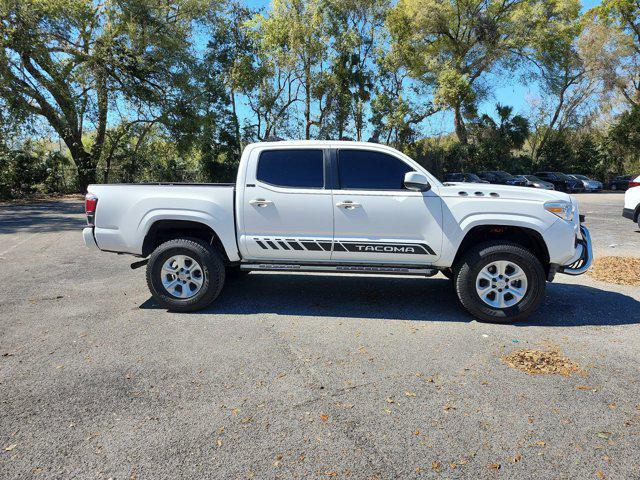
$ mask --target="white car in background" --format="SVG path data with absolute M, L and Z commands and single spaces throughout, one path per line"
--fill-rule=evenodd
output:
M 623 212 L 623 217 L 627 218 L 635 222 L 640 226 L 640 186 L 636 186 L 628 189 L 625 193 L 625 198 Z M 632 181 L 635 183 L 640 183 L 640 176 L 639 176 Z

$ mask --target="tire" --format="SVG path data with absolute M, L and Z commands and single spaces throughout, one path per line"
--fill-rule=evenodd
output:
M 537 309 L 544 296 L 546 281 L 545 273 L 542 264 L 528 249 L 514 243 L 502 241 L 494 241 L 481 244 L 469 250 L 454 268 L 454 286 L 461 305 L 470 313 L 481 321 L 501 323 L 508 323 L 524 319 Z M 502 295 L 503 306 L 491 305 L 481 298 L 479 291 L 480 287 L 490 292 L 484 296 L 487 300 L 499 304 Z M 487 267 L 492 271 L 494 265 L 505 265 L 503 277 L 498 278 L 499 273 L 490 273 Z M 495 277 L 496 283 L 485 278 L 487 274 Z M 515 292 L 524 292 L 519 302 Z M 509 279 L 509 274 L 522 279 L 518 280 Z M 515 266 L 520 268 L 520 275 L 513 267 Z M 484 276 L 480 278 L 482 271 Z
M 223 258 L 215 248 L 200 239 L 180 238 L 168 241 L 158 246 L 150 256 L 146 272 L 147 284 L 152 295 L 158 304 L 171 311 L 178 312 L 189 312 L 206 308 L 220 293 L 225 281 L 225 266 Z M 162 271 L 171 259 L 186 258 L 197 263 L 197 265 L 185 262 L 186 268 L 190 266 L 197 271 L 185 273 L 176 272 L 180 275 L 193 275 L 193 283 L 189 283 L 187 287 L 180 285 L 183 281 L 176 275 L 173 283 L 179 281 L 172 294 L 164 285 L 163 281 L 169 283 L 172 273 L 166 275 L 167 270 Z M 185 292 L 185 298 L 179 298 L 177 292 Z M 194 283 L 200 281 L 200 286 Z M 188 291 L 181 289 L 188 287 Z M 185 279 L 184 283 L 190 281 Z M 193 288 L 194 293 L 190 294 Z
M 611 186 L 611 190 L 614 191 L 618 190 L 617 189 L 617 185 L 616 184 L 612 184 Z

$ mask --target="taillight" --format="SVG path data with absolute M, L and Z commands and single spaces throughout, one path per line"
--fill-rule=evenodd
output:
M 629 188 L 637 187 L 640 186 L 640 181 L 630 181 L 629 184 Z
M 87 224 L 90 226 L 94 226 L 95 220 L 95 213 L 97 205 L 98 200 L 97 196 L 91 193 L 87 193 L 85 197 L 85 210 L 87 218 Z

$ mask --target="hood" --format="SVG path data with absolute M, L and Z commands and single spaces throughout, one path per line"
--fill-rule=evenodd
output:
M 544 202 L 552 200 L 558 200 L 573 201 L 568 194 L 554 190 L 534 189 L 535 188 L 492 184 L 466 183 L 460 183 L 456 184 L 448 184 L 438 189 L 441 197 L 460 197 L 460 192 L 466 192 L 469 199 L 476 197 L 490 197 L 509 199 L 518 199 Z M 477 194 L 481 191 L 482 195 Z

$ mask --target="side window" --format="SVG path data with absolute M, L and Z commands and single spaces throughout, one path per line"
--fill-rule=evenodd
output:
M 376 151 L 340 149 L 338 153 L 338 165 L 340 188 L 345 189 L 380 190 L 399 190 L 404 189 L 404 175 L 413 170 L 408 164 L 390 155 Z
M 324 166 L 322 150 L 300 149 L 284 149 L 282 150 L 266 150 L 261 153 L 258 162 L 256 177 L 259 181 L 276 186 L 295 188 L 324 188 Z

